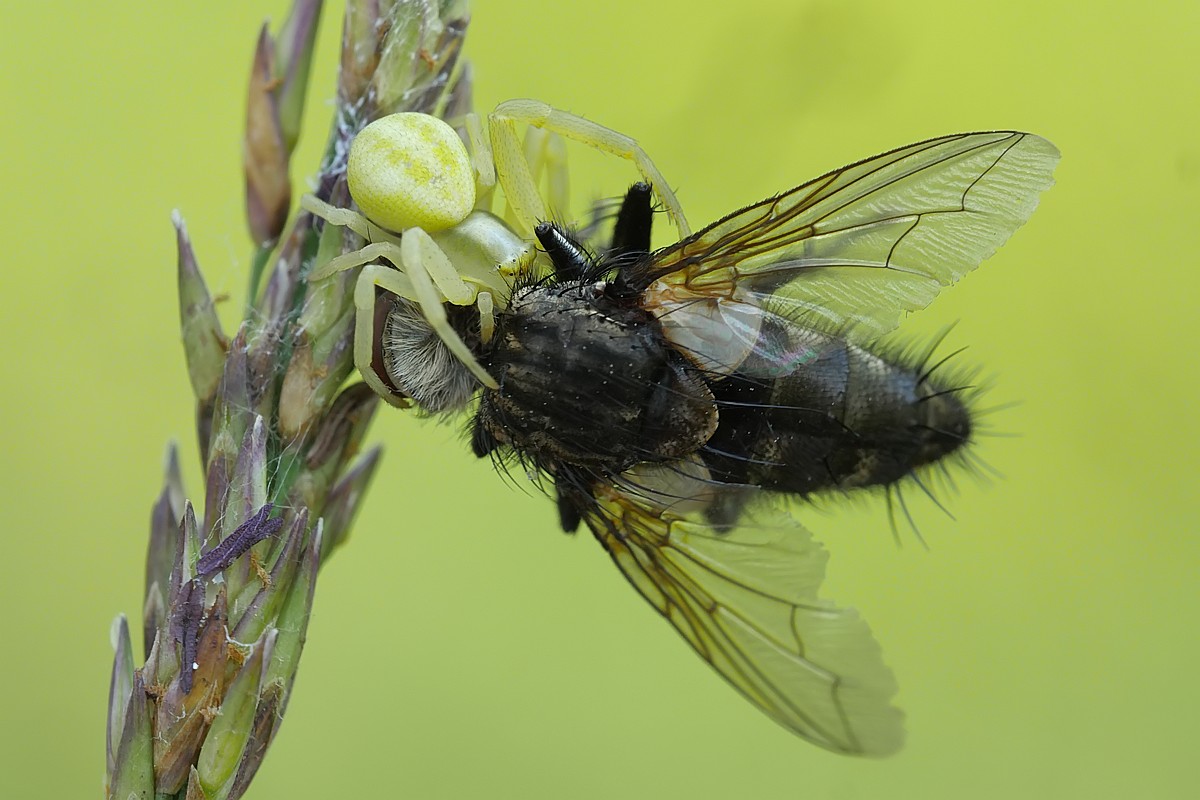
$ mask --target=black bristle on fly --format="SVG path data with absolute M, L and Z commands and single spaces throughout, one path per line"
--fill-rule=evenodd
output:
M 593 268 L 596 259 L 561 226 L 552 222 L 543 222 L 536 226 L 534 233 L 553 264 L 555 281 L 562 283 L 583 280 Z

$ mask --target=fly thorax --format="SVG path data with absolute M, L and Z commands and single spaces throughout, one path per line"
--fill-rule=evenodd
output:
M 658 462 L 681 457 L 703 445 L 717 425 L 713 395 L 691 366 L 667 344 L 657 321 L 648 312 L 607 297 L 604 283 L 572 283 L 531 288 L 515 296 L 509 311 L 501 317 L 488 364 L 501 388 L 485 393 L 481 414 L 484 423 L 496 438 L 543 463 L 557 461 L 618 471 L 640 462 Z

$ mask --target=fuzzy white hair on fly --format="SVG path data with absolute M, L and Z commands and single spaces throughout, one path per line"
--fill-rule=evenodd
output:
M 384 367 L 391 381 L 412 399 L 420 410 L 430 414 L 458 411 L 466 407 L 479 385 L 470 371 L 451 351 L 430 325 L 416 305 L 397 298 L 386 318 L 381 338 Z

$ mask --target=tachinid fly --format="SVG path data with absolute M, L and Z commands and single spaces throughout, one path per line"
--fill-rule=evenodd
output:
M 563 228 L 546 223 L 535 231 L 556 269 L 551 277 L 515 291 L 509 311 L 499 316 L 497 337 L 483 355 L 487 368 L 499 378 L 500 389 L 484 392 L 475 424 L 474 449 L 482 457 L 502 444 L 556 480 L 566 530 L 573 531 L 597 481 L 611 482 L 628 469 L 688 459 L 727 493 L 737 486 L 806 496 L 819 491 L 889 485 L 965 445 L 971 437 L 971 418 L 953 389 L 922 373 L 924 366 L 901 363 L 762 307 L 742 309 L 734 360 L 720 360 L 714 347 L 688 352 L 666 333 L 645 290 L 652 265 L 648 239 L 652 210 L 649 186 L 635 183 L 622 203 L 621 220 L 636 221 L 636 241 L 620 226 L 603 261 L 595 258 Z M 736 522 L 736 508 L 707 507 L 709 521 Z
M 827 556 L 808 532 L 776 505 L 790 497 L 892 484 L 960 449 L 972 437 L 972 415 L 958 394 L 927 371 L 882 353 L 874 342 L 995 251 L 1031 215 L 1059 157 L 1052 144 L 1026 132 L 983 132 L 947 136 L 911 145 L 849 166 L 729 215 L 672 246 L 650 251 L 651 191 L 646 184 L 635 184 L 621 204 L 609 247 L 595 257 L 569 230 L 546 222 L 535 230 L 554 273 L 516 285 L 487 337 L 458 317 L 461 335 L 497 385 L 482 391 L 471 431 L 475 454 L 520 464 L 553 482 L 563 529 L 586 524 L 630 582 L 718 672 L 764 712 L 793 732 L 832 751 L 885 756 L 903 743 L 902 713 L 890 704 L 896 686 L 867 627 L 855 612 L 817 597 Z

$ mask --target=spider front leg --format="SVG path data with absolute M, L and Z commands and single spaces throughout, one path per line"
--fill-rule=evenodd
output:
M 353 354 L 354 365 L 362 378 L 375 393 L 394 406 L 405 407 L 410 405 L 409 399 L 396 396 L 393 388 L 386 385 L 375 370 L 373 363 L 374 349 L 376 286 L 401 297 L 412 293 L 411 283 L 395 270 L 382 265 L 372 264 L 364 267 L 355 285 L 354 302 L 356 307 Z
M 549 217 L 537 187 L 545 178 L 550 213 L 565 213 L 569 206 L 569 192 L 565 144 L 560 136 L 550 131 L 530 126 L 526 132 L 520 163 L 524 166 L 534 187 L 534 193 L 527 196 L 526 202 L 534 204 L 527 214 L 516 215 L 511 200 L 507 220 L 514 229 L 520 229 L 528 240 L 533 237 L 533 228 L 527 224 L 530 219 L 540 222 Z M 476 179 L 476 210 L 491 211 L 492 201 L 497 180 L 497 172 L 491 143 L 481 117 L 473 113 L 466 117 L 466 129 L 470 145 L 471 163 Z M 513 184 L 508 179 L 502 179 L 503 183 Z
M 469 305 L 475 301 L 476 291 L 463 280 L 445 255 L 423 230 L 415 228 L 409 230 L 400 242 L 374 242 L 354 251 L 337 256 L 312 273 L 310 280 L 320 280 L 338 272 L 374 262 L 381 258 L 385 259 L 407 273 L 414 269 L 425 272 L 426 282 L 431 280 L 437 291 L 441 293 L 443 302 L 449 302 L 458 305 Z M 411 263 L 411 267 L 405 260 L 406 241 L 417 237 L 424 237 L 431 247 L 437 250 L 438 256 L 431 256 Z
M 477 291 L 461 280 L 449 259 L 437 244 L 422 229 L 414 228 L 406 231 L 399 245 L 389 242 L 375 243 L 333 260 L 321 270 L 328 273 L 364 265 L 355 289 L 356 320 L 354 364 L 373 389 L 387 397 L 393 395 L 375 373 L 372 365 L 375 346 L 374 331 L 376 287 L 417 303 L 425 320 L 453 354 L 485 386 L 497 389 L 497 382 L 483 367 L 449 322 L 443 303 L 450 302 L 460 306 L 479 305 L 481 318 L 488 315 L 485 331 L 490 334 L 492 309 L 491 293 Z M 391 262 L 400 269 L 369 263 L 381 257 Z
M 421 229 L 413 228 L 405 232 L 400 248 L 404 271 L 410 279 L 415 296 L 425 318 L 447 347 L 471 372 L 483 385 L 491 389 L 499 389 L 499 384 L 483 367 L 449 322 L 442 302 L 446 300 L 457 305 L 479 304 L 480 294 L 462 281 L 450 260 L 433 239 Z M 470 295 L 457 300 L 439 291 L 443 282 L 452 280 L 462 285 Z M 490 305 L 491 295 L 487 294 L 486 303 Z
M 585 119 L 534 100 L 518 99 L 501 103 L 489 117 L 492 151 L 498 180 L 513 211 L 522 225 L 532 229 L 547 218 L 536 179 L 530 168 L 529 160 L 516 134 L 516 124 L 521 123 L 552 132 L 599 150 L 631 161 L 651 188 L 684 239 L 691 231 L 678 201 L 666 180 L 650 158 L 632 138 Z
M 524 155 L 530 174 L 535 186 L 541 186 L 544 180 L 548 216 L 542 219 L 557 218 L 566 218 L 569 214 L 569 179 L 566 146 L 562 137 L 556 133 L 545 129 L 530 126 L 526 129 L 524 141 Z

